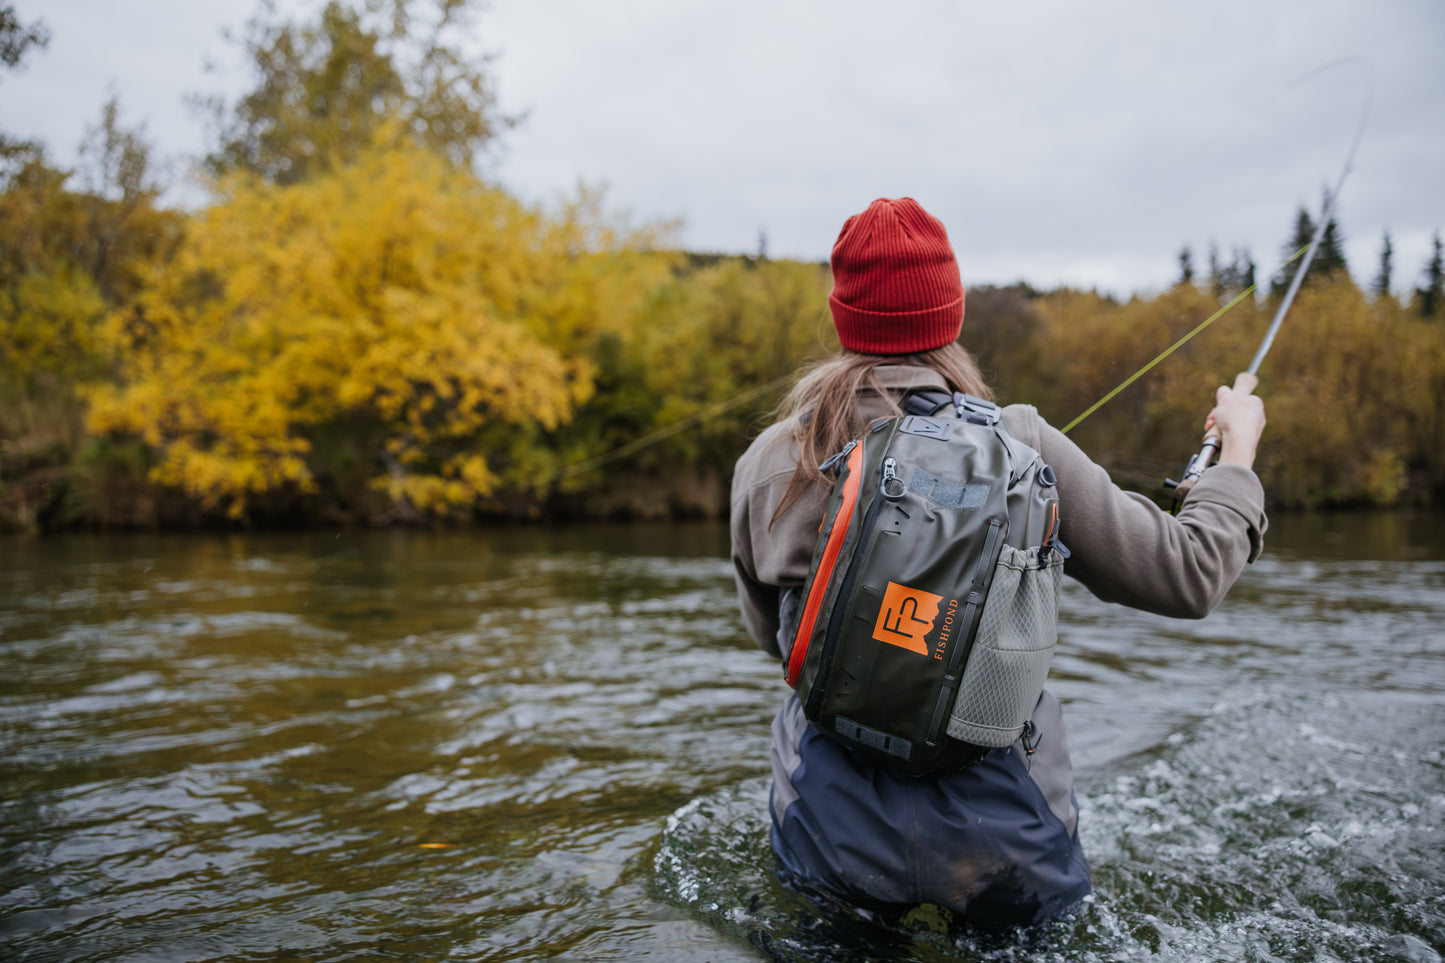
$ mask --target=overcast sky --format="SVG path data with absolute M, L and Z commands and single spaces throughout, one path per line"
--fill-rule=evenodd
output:
M 1445 227 L 1445 6 L 1440 0 L 1269 2 L 968 2 L 964 0 L 494 0 L 476 21 L 476 48 L 494 53 L 491 70 L 503 110 L 526 115 L 489 161 L 488 174 L 528 200 L 551 202 L 581 182 L 606 186 L 609 202 L 639 220 L 682 219 L 681 242 L 690 249 L 756 253 L 763 233 L 771 256 L 825 260 L 842 222 L 877 196 L 913 196 L 946 224 L 967 283 L 1073 284 L 1121 293 L 1158 291 L 1178 277 L 1177 251 L 1189 244 L 1202 270 L 1209 245 L 1249 247 L 1262 271 L 1274 267 L 1301 204 L 1318 213 L 1322 189 L 1337 180 L 1371 89 L 1368 124 L 1337 208 L 1351 269 L 1363 284 L 1376 274 L 1382 231 L 1393 235 L 1398 292 L 1420 283 L 1433 232 Z M 113 89 L 128 123 L 142 122 L 159 153 L 179 165 L 205 148 L 204 124 L 183 102 L 188 91 L 243 91 L 249 77 L 221 30 L 241 27 L 255 5 L 194 0 L 17 0 L 21 21 L 43 18 L 54 34 L 49 49 L 32 53 L 23 72 L 0 75 L 0 130 L 39 138 L 65 164 Z M 311 0 L 282 0 L 282 9 L 315 9 Z

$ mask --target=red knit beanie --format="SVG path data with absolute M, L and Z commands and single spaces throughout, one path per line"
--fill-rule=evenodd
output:
M 829 301 L 839 341 L 845 348 L 869 354 L 902 354 L 934 349 L 957 339 L 961 329 L 965 296 L 959 269 L 943 225 L 911 198 L 875 200 L 864 212 L 847 219 L 833 248 L 831 262 L 834 285 Z

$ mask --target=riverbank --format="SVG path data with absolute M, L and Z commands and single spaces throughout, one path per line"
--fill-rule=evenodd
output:
M 0 534 L 57 534 L 69 532 L 128 531 L 192 532 L 255 530 L 418 528 L 462 529 L 499 524 L 564 523 L 599 521 L 651 522 L 725 518 L 728 510 L 728 479 L 721 471 L 692 467 L 664 473 L 654 470 L 607 478 L 585 488 L 553 494 L 544 499 L 522 492 L 499 493 L 486 508 L 464 516 L 434 517 L 399 513 L 394 506 L 363 505 L 353 510 L 298 499 L 262 507 L 241 521 L 218 511 L 205 511 L 194 499 L 131 475 L 98 480 L 56 464 L 32 469 L 0 490 Z
M 55 465 L 35 469 L 0 490 L 0 534 L 55 535 L 80 532 L 203 532 L 402 529 L 466 530 L 511 525 L 573 525 L 598 522 L 652 523 L 726 519 L 730 476 L 718 469 L 691 467 L 665 473 L 654 469 L 603 477 L 586 487 L 554 493 L 545 499 L 523 493 L 500 493 L 486 508 L 467 515 L 442 518 L 402 514 L 389 507 L 351 511 L 300 499 L 256 511 L 242 521 L 203 508 L 180 492 L 153 485 L 133 474 L 104 479 L 97 489 L 95 479 Z M 1163 467 L 1137 461 L 1112 468 L 1111 474 L 1121 487 L 1141 494 L 1167 509 L 1170 497 L 1160 482 L 1166 473 Z M 1391 517 L 1411 513 L 1429 515 L 1435 507 L 1427 502 L 1384 507 L 1355 502 L 1333 510 Z M 1269 506 L 1271 517 L 1309 517 L 1319 509 L 1273 505 Z

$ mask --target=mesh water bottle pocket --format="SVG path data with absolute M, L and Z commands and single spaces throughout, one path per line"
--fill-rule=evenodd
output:
M 1038 546 L 1023 551 L 1006 545 L 1002 550 L 946 731 L 951 737 L 973 744 L 995 748 L 1011 745 L 1021 734 L 1043 688 L 1057 642 L 1057 603 L 1064 561 L 1062 554 L 1054 550 L 1041 565 Z

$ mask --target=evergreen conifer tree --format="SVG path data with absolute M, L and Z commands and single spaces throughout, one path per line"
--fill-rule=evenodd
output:
M 1380 264 L 1378 273 L 1372 285 L 1372 290 L 1377 298 L 1387 297 L 1390 293 L 1392 279 L 1393 257 L 1393 245 L 1387 229 L 1383 235 L 1380 257 Z
M 1445 258 L 1442 258 L 1442 242 L 1440 233 L 1437 229 L 1433 236 L 1432 255 L 1425 268 L 1426 286 L 1417 290 L 1421 316 L 1428 318 L 1437 316 L 1445 305 Z
M 1240 265 L 1240 275 L 1241 289 L 1246 289 L 1254 287 L 1256 283 L 1256 265 L 1248 249 L 1246 248 L 1236 254 L 1236 263 Z
M 1177 284 L 1192 284 L 1194 277 L 1194 269 L 1192 263 L 1192 252 L 1186 244 L 1180 251 L 1178 255 L 1178 260 L 1180 267 L 1180 278 Z
M 1336 221 L 1332 216 L 1327 224 L 1319 248 L 1311 265 L 1311 272 L 1320 279 L 1341 276 L 1348 276 L 1348 268 L 1343 249 L 1343 240 Z
M 1281 259 L 1286 260 L 1292 257 L 1302 248 L 1309 244 L 1315 231 L 1315 225 L 1308 211 L 1302 205 L 1298 211 L 1294 227 L 1290 237 L 1281 249 Z M 1271 285 L 1271 296 L 1282 297 L 1300 264 L 1298 260 L 1287 266 L 1276 274 Z
M 1343 274 L 1348 278 L 1348 269 L 1343 250 L 1343 241 L 1336 221 L 1332 216 L 1325 227 L 1320 244 L 1311 262 L 1306 280 L 1320 280 Z M 1282 248 L 1282 259 L 1287 259 L 1311 243 L 1317 226 L 1303 205 L 1298 212 L 1291 238 Z M 1295 261 L 1279 272 L 1271 286 L 1271 295 L 1276 297 L 1283 296 L 1301 261 Z
M 1255 265 L 1247 248 L 1232 248 L 1230 261 L 1221 262 L 1216 248 L 1211 245 L 1211 271 L 1214 294 L 1223 302 L 1252 287 L 1255 283 Z

